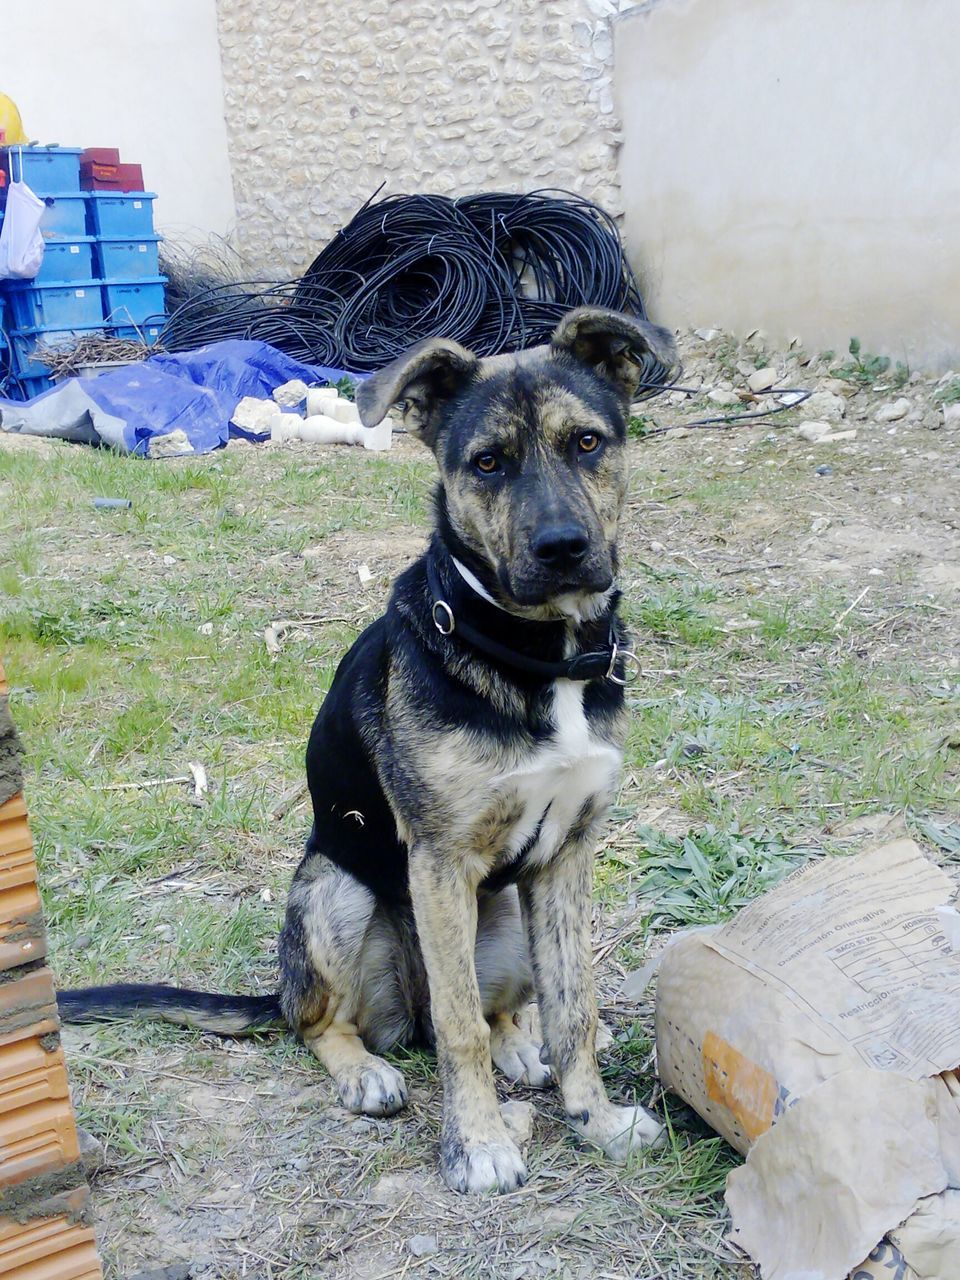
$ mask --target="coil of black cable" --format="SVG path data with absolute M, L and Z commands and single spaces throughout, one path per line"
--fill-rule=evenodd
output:
M 536 191 L 526 194 L 488 193 L 454 199 L 435 195 L 401 195 L 369 200 L 326 246 L 298 281 L 269 285 L 228 284 L 205 290 L 183 303 L 168 320 L 159 339 L 171 351 L 226 337 L 257 337 L 303 360 L 362 372 L 378 369 L 422 338 L 444 335 L 485 356 L 544 343 L 565 312 L 590 304 L 646 316 L 638 282 L 626 258 L 614 219 L 595 203 L 567 191 Z M 653 394 L 668 372 L 648 357 L 643 372 L 644 386 Z

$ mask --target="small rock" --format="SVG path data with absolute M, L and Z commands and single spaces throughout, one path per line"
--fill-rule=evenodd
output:
M 854 429 L 845 431 L 835 432 L 820 436 L 816 443 L 823 444 L 836 443 L 855 440 L 858 432 Z
M 175 1264 L 136 1273 L 130 1276 L 128 1280 L 190 1280 L 193 1270 L 191 1264 Z M 200 1260 L 198 1256 L 196 1264 L 200 1265 Z
M 797 429 L 796 433 L 799 438 L 811 443 L 815 443 L 822 437 L 826 435 L 830 432 L 831 428 L 829 422 L 819 421 L 804 421 Z
M 819 476 L 829 476 L 833 474 L 833 468 L 828 465 L 821 465 L 816 468 L 816 474 Z
M 275 389 L 272 394 L 273 400 L 282 407 L 297 407 L 305 401 L 308 389 L 305 383 L 299 379 L 294 379 L 283 384 Z
M 879 423 L 895 422 L 904 418 L 911 409 L 911 403 L 907 398 L 901 397 L 880 407 L 875 414 L 875 420 Z
M 648 548 L 655 553 L 662 553 L 666 551 L 665 544 L 658 541 L 651 541 Z
M 943 405 L 943 424 L 946 429 L 951 430 L 960 428 L 960 402 Z
M 357 573 L 361 585 L 366 587 L 373 579 L 373 575 L 367 564 L 363 563 L 358 566 Z
M 848 398 L 856 394 L 858 389 L 857 384 L 847 380 L 838 378 L 825 378 L 820 383 L 820 389 L 835 394 Z
M 814 419 L 831 422 L 838 422 L 844 417 L 846 410 L 846 404 L 842 397 L 830 391 L 817 391 L 804 402 L 804 411 Z
M 440 1251 L 437 1236 L 421 1234 L 409 1238 L 407 1242 L 407 1250 L 415 1257 L 425 1257 L 435 1254 Z
M 806 395 L 804 391 L 797 390 L 783 393 L 778 398 L 778 402 L 786 407 L 790 407 L 805 401 Z
M 511 1101 L 500 1104 L 500 1113 L 512 1138 L 520 1146 L 527 1144 L 532 1136 L 535 1112 L 533 1106 L 529 1102 L 515 1101 Z
M 816 535 L 823 533 L 830 526 L 831 522 L 830 518 L 826 517 L 818 517 L 811 523 L 811 532 Z
M 941 411 L 935 408 L 927 411 L 923 415 L 921 421 L 924 428 L 935 431 L 941 429 L 944 425 L 944 417 Z
M 198 633 L 202 635 L 209 636 L 213 634 L 214 624 L 211 622 L 205 622 L 197 628 Z
M 258 434 L 264 434 L 270 432 L 273 419 L 277 416 L 277 404 L 272 400 L 253 397 L 244 397 L 238 403 L 231 417 L 231 423 L 240 428 Z
M 740 400 L 735 392 L 718 387 L 708 393 L 707 399 L 716 404 L 722 407 L 729 407 L 741 404 Z
M 702 341 L 707 342 L 711 342 L 720 336 L 721 330 L 714 328 L 699 328 L 693 330 L 693 335 Z
M 82 1167 L 85 1175 L 89 1179 L 96 1175 L 107 1164 L 105 1149 L 101 1141 L 81 1126 L 77 1126 L 78 1145 Z
M 747 380 L 750 390 L 756 393 L 763 392 L 775 386 L 778 380 L 778 371 L 774 368 L 768 367 L 757 370 L 749 376 Z
M 688 436 L 692 433 L 690 429 L 682 426 L 678 426 L 669 429 L 665 434 L 664 439 L 680 439 Z
M 163 564 L 168 567 L 176 564 L 176 558 L 173 556 L 168 554 L 163 556 Z

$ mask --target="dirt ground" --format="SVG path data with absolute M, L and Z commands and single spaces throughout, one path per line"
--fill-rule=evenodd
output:
M 631 455 L 635 470 L 624 530 L 624 589 L 645 676 L 631 692 L 635 718 L 623 783 L 599 857 L 594 960 L 609 1043 L 600 1056 L 611 1092 L 667 1111 L 670 1145 L 619 1170 L 574 1143 L 554 1097 L 500 1084 L 503 1099 L 534 1104 L 528 1186 L 503 1198 L 454 1197 L 436 1175 L 440 1087 L 428 1056 L 400 1055 L 410 1089 L 410 1108 L 388 1121 L 347 1115 L 318 1065 L 287 1037 L 235 1042 L 152 1026 L 65 1028 L 79 1116 L 106 1149 L 94 1182 L 100 1235 L 109 1275 L 184 1264 L 194 1277 L 590 1279 L 748 1277 L 753 1269 L 725 1241 L 724 1176 L 739 1158 L 655 1082 L 651 993 L 627 1001 L 621 984 L 679 926 L 722 917 L 736 904 L 707 885 L 669 909 L 648 885 L 650 828 L 664 840 L 692 831 L 748 833 L 756 850 L 775 832 L 786 850 L 837 854 L 857 847 L 855 816 L 878 811 L 903 814 L 930 854 L 951 866 L 951 835 L 960 811 L 960 429 L 947 380 L 901 373 L 898 387 L 874 365 L 765 350 L 761 336 L 739 347 L 720 335 L 684 338 L 684 385 L 700 394 L 662 396 L 637 406 Z M 63 984 L 140 977 L 255 991 L 270 989 L 275 930 L 307 817 L 296 789 L 304 733 L 340 650 L 381 607 L 392 577 L 421 547 L 428 518 L 431 462 L 409 439 L 376 463 L 359 451 L 230 446 L 224 455 L 179 464 L 81 458 L 82 450 L 0 438 L 0 487 L 19 573 L 7 581 L 2 642 L 33 778 L 28 797 L 40 848 L 55 966 Z M 780 403 L 775 396 L 750 399 L 746 379 L 772 366 L 776 385 L 814 391 L 814 400 L 762 421 L 689 427 L 692 420 Z M 189 758 L 204 759 L 214 784 L 206 799 L 191 799 L 189 786 L 121 790 L 132 781 L 179 776 Z M 87 510 L 93 486 L 128 493 L 136 465 L 135 512 L 108 525 Z M 856 437 L 813 444 L 796 433 L 810 419 Z M 266 653 L 263 630 L 282 618 L 280 656 Z M 357 582 L 361 563 L 374 575 L 368 589 Z

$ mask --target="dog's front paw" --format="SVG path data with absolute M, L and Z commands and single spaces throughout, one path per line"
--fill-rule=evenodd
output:
M 625 1162 L 632 1153 L 646 1147 L 661 1145 L 665 1139 L 665 1126 L 643 1106 L 625 1107 L 610 1104 L 598 1112 L 570 1116 L 576 1133 L 587 1142 L 600 1148 L 608 1158 L 619 1163 Z
M 502 1193 L 514 1190 L 526 1181 L 526 1170 L 520 1151 L 504 1130 L 503 1137 L 485 1141 L 445 1140 L 442 1145 L 441 1158 L 441 1174 L 448 1188 L 461 1193 Z
M 367 1060 L 337 1073 L 336 1082 L 341 1103 L 345 1108 L 354 1113 L 380 1117 L 390 1116 L 401 1110 L 407 1103 L 407 1092 L 402 1074 L 386 1062 L 372 1056 Z

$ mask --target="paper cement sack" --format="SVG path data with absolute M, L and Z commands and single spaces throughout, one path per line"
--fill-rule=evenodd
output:
M 826 858 L 802 868 L 719 928 L 682 933 L 662 954 L 657 987 L 656 1035 L 660 1077 L 748 1159 L 728 1177 L 726 1196 L 736 1242 L 760 1264 L 763 1280 L 917 1280 L 960 1280 L 960 1109 L 960 1084 L 952 1073 L 960 1061 L 960 942 L 960 918 L 945 904 L 955 895 L 952 882 L 906 838 L 853 857 Z

